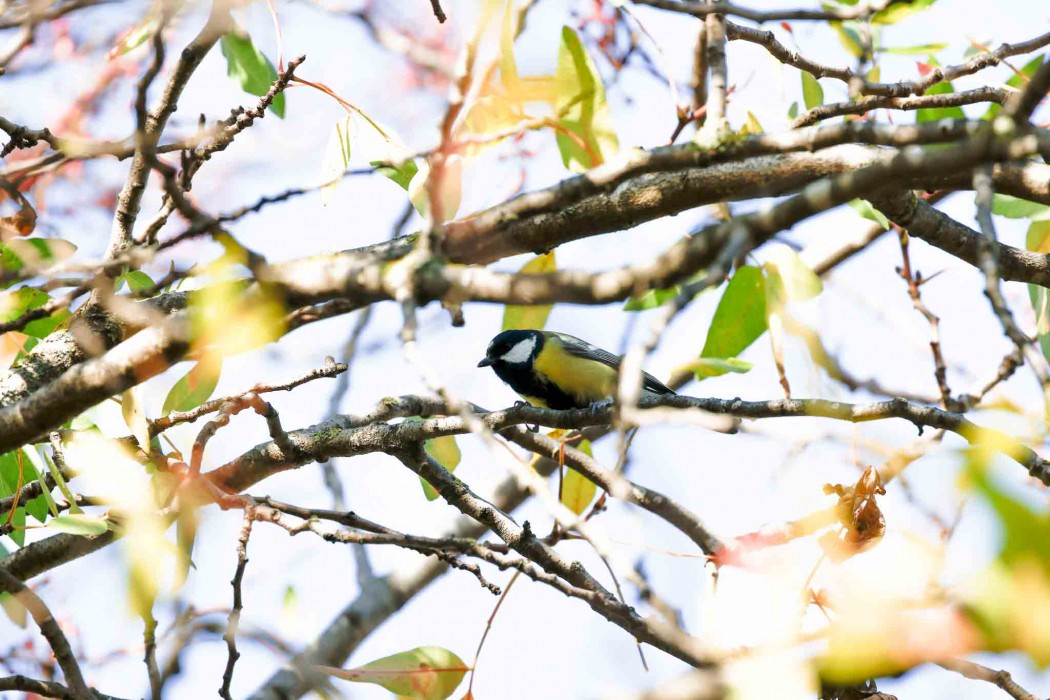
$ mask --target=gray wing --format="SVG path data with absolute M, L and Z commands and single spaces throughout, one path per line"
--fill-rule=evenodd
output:
M 622 358 L 583 340 L 567 334 L 547 331 L 549 334 L 555 336 L 561 343 L 567 352 L 573 355 L 597 361 L 612 367 L 618 371 L 621 364 Z M 672 395 L 676 393 L 647 372 L 643 372 L 643 389 L 656 394 L 667 395 Z

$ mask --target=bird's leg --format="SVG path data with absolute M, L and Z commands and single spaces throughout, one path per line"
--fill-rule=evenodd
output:
M 539 425 L 537 424 L 532 425 L 526 424 L 526 429 L 533 433 L 539 433 Z M 514 407 L 516 408 L 524 406 L 530 406 L 529 402 L 521 401 L 515 401 Z

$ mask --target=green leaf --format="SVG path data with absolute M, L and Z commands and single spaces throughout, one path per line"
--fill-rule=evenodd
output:
M 805 106 L 807 110 L 822 105 L 824 101 L 824 96 L 822 87 L 817 79 L 810 73 L 802 71 L 801 74 L 803 97 Z
M 949 43 L 934 43 L 905 47 L 881 47 L 877 49 L 878 52 L 895 55 L 927 55 L 934 54 L 948 47 Z
M 425 440 L 424 447 L 425 452 L 449 472 L 454 472 L 461 460 L 461 452 L 454 436 L 444 436 Z M 429 502 L 438 498 L 439 494 L 422 476 L 420 479 L 425 496 Z
M 0 245 L 0 265 L 11 271 L 17 271 L 27 266 L 34 270 L 41 269 L 69 258 L 76 251 L 77 247 L 68 241 L 60 239 L 30 238 L 13 238 Z
M 32 464 L 36 480 L 41 488 L 41 495 L 33 499 L 26 504 L 28 513 L 40 522 L 44 523 L 48 513 L 53 516 L 58 515 L 58 509 L 51 495 L 45 476 L 51 470 L 51 466 L 43 456 L 38 452 L 36 447 L 29 445 L 22 447 L 23 456 Z M 80 512 L 79 507 L 70 499 L 70 512 Z
M 864 43 L 858 30 L 859 26 L 859 22 L 852 20 L 843 22 L 839 21 L 829 22 L 830 26 L 836 33 L 841 43 L 848 53 L 857 58 L 862 58 L 865 54 Z
M 395 166 L 384 164 L 384 161 L 371 161 L 370 165 L 376 168 L 378 173 L 396 183 L 403 189 L 407 191 L 410 183 L 420 169 L 414 160 L 408 159 Z
M 795 251 L 786 246 L 779 245 L 770 248 L 767 253 L 767 262 L 763 265 L 767 278 L 767 289 L 773 289 L 783 301 L 804 301 L 819 295 L 823 288 L 822 281 L 801 259 Z
M 149 275 L 139 270 L 126 270 L 117 278 L 117 289 L 119 290 L 125 283 L 131 292 L 139 292 L 153 288 L 155 284 Z
M 48 336 L 67 321 L 71 316 L 69 309 L 58 309 L 49 316 L 31 321 L 23 327 L 22 332 L 33 338 L 43 338 Z M 28 342 L 24 345 L 27 351 L 32 349 Z
M 0 295 L 0 322 L 7 322 L 15 320 L 28 311 L 44 305 L 49 299 L 48 294 L 36 289 L 23 287 Z
M 104 534 L 109 528 L 107 520 L 102 517 L 80 513 L 82 514 L 65 514 L 54 517 L 47 523 L 47 527 L 58 532 L 88 537 Z
M 597 492 L 597 485 L 572 468 L 567 468 L 561 486 L 560 502 L 577 515 L 582 515 L 591 503 Z M 589 456 L 593 456 L 590 442 L 585 439 L 573 445 L 578 449 Z
M 680 287 L 676 287 L 665 289 L 652 289 L 648 291 L 640 297 L 631 297 L 625 303 L 623 311 L 638 311 L 647 310 L 660 307 L 666 302 L 675 298 L 680 292 Z
M 556 71 L 556 88 L 555 111 L 559 127 L 556 138 L 565 167 L 575 172 L 582 172 L 601 164 L 617 151 L 618 143 L 612 124 L 611 115 L 600 76 L 577 34 L 572 28 L 564 26 Z M 571 132 L 575 137 L 567 135 L 565 131 Z
M 1036 335 L 1044 356 L 1050 359 L 1050 290 L 1040 285 L 1028 284 L 1028 290 L 1036 321 Z M 1026 238 L 1026 246 L 1028 250 L 1042 254 L 1050 254 L 1050 221 L 1042 220 L 1033 222 L 1029 227 Z
M 1036 57 L 1023 66 L 1019 72 L 1014 74 L 1006 81 L 1005 85 L 1018 90 L 1023 89 L 1030 79 L 1046 60 L 1046 55 L 1044 54 Z M 995 117 L 1002 108 L 1000 104 L 992 104 L 980 119 L 989 120 Z
M 324 666 L 316 667 L 321 671 L 345 680 L 376 684 L 381 686 L 401 697 L 413 700 L 443 700 L 451 695 L 459 685 L 469 669 L 457 655 L 441 647 L 433 646 L 424 646 L 380 659 L 355 669 L 343 669 Z
M 995 194 L 993 200 L 992 213 L 1008 218 L 1017 219 L 1023 218 L 1032 219 L 1042 219 L 1047 218 L 1046 214 L 1050 211 L 1050 206 L 1007 195 Z
M 269 59 L 256 48 L 248 35 L 236 29 L 223 36 L 220 43 L 222 53 L 226 60 L 228 75 L 235 80 L 246 93 L 262 97 L 267 94 L 277 77 L 277 71 Z M 270 110 L 277 116 L 283 119 L 285 115 L 285 98 L 283 93 L 278 93 L 270 105 Z
M 40 523 L 45 523 L 49 513 L 48 500 L 44 495 L 40 495 L 26 502 L 25 506 L 27 513 Z
M 705 358 L 701 357 L 683 366 L 680 370 L 691 372 L 699 379 L 703 378 L 723 375 L 727 373 L 745 373 L 753 369 L 753 364 L 735 357 L 729 358 Z
M 700 357 L 725 359 L 737 357 L 767 330 L 766 310 L 766 282 L 761 270 L 753 266 L 743 266 L 738 268 L 726 287 L 715 313 Z M 708 374 L 704 376 L 718 376 L 715 374 Z
M 849 202 L 849 206 L 858 214 L 862 217 L 878 224 L 885 230 L 890 229 L 890 223 L 887 217 L 874 207 L 868 200 L 862 199 L 854 199 Z
M 17 457 L 15 452 L 8 452 L 0 455 L 0 498 L 4 498 L 13 495 L 17 487 L 19 476 Z M 0 516 L 1 517 L 6 517 L 6 513 L 0 515 Z
M 552 305 L 540 305 L 528 306 L 506 305 L 504 312 L 502 330 L 508 330 L 531 329 L 542 330 L 544 327 L 553 307 Z M 531 259 L 520 269 L 518 273 L 535 274 L 544 274 L 554 272 L 556 268 L 556 262 L 554 250 Z
M 886 8 L 876 13 L 872 18 L 872 22 L 876 24 L 894 24 L 904 19 L 925 9 L 933 4 L 936 0 L 901 0 L 890 5 Z
M 966 119 L 965 113 L 960 106 L 954 106 L 952 107 L 930 108 L 925 108 L 917 110 L 916 117 L 916 123 L 921 123 L 935 121 L 943 119 Z M 927 89 L 924 94 L 929 96 L 933 95 L 950 94 L 955 92 L 951 82 L 940 82 Z M 936 62 L 931 60 L 931 65 L 936 65 Z
M 25 507 L 20 507 L 15 510 L 11 523 L 14 529 L 8 534 L 13 542 L 19 547 L 23 547 L 25 542 L 26 511 Z
M 221 371 L 221 362 L 213 359 L 208 361 L 198 361 L 182 378 L 178 380 L 169 392 L 163 404 L 162 413 L 165 416 L 174 411 L 183 412 L 191 410 L 207 401 L 215 390 Z
M 787 113 L 788 118 L 792 120 L 796 119 L 799 113 L 799 107 L 797 101 L 793 101 L 790 106 Z

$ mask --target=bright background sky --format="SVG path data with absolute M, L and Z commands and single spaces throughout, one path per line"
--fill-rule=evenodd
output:
M 859 426 L 809 419 L 751 423 L 746 434 L 726 436 L 691 427 L 643 428 L 632 452 L 632 479 L 678 498 L 723 538 L 793 519 L 831 504 L 819 487 L 857 479 L 856 460 L 879 463 L 867 441 L 901 446 L 916 438 L 913 428 L 895 421 Z M 651 672 L 642 671 L 632 639 L 578 602 L 522 579 L 508 596 L 488 640 L 474 687 L 477 698 L 595 697 L 658 683 L 684 671 L 683 663 L 647 647 Z M 901 255 L 895 239 L 887 237 L 827 279 L 825 293 L 800 310 L 854 375 L 879 378 L 886 387 L 936 395 L 925 325 L 893 270 Z M 392 130 L 414 151 L 434 146 L 445 96 L 412 87 L 407 64 L 370 42 L 358 21 L 334 18 L 306 2 L 278 2 L 286 56 L 308 55 L 298 75 L 326 84 Z M 249 548 L 242 629 L 263 626 L 301 649 L 357 594 L 351 549 L 257 523 Z M 227 212 L 268 193 L 322 180 L 322 155 L 342 110 L 317 92 L 290 90 L 286 121 L 266 117 L 205 166 L 195 181 L 193 195 L 210 211 Z M 140 658 L 141 624 L 126 611 L 121 548 L 117 545 L 49 573 L 35 583 L 62 621 L 83 633 L 77 639 L 88 658 L 108 661 L 86 669 L 89 680 L 106 693 L 139 697 L 148 688 Z M 347 179 L 328 203 L 311 194 L 238 221 L 232 230 L 244 243 L 273 261 L 385 239 L 405 202 L 403 190 L 379 177 Z M 988 309 L 979 275 L 967 266 L 915 240 L 911 260 L 925 275 L 945 271 L 924 289 L 925 303 L 942 318 L 942 342 L 956 394 L 993 373 L 1009 347 Z M 443 576 L 360 646 L 350 665 L 427 643 L 445 646 L 469 661 L 496 599 L 461 572 Z M 951 41 L 939 57 L 945 65 L 959 62 L 970 38 L 996 46 L 1045 32 L 1049 11 L 1025 0 L 986 4 L 965 0 L 941 0 L 930 10 L 885 31 L 884 43 L 893 47 Z M 100 69 L 112 30 L 132 22 L 128 4 L 73 14 L 73 36 L 100 49 L 50 72 L 4 77 L 0 113 L 19 123 L 41 126 L 53 122 Z M 455 329 L 436 305 L 421 312 L 420 343 L 454 394 L 491 408 L 509 406 L 516 397 L 491 372 L 474 367 L 502 322 L 500 306 L 467 305 L 465 328 Z M 336 461 L 352 508 L 363 517 L 412 533 L 437 533 L 457 513 L 446 504 L 425 502 L 416 477 L 391 458 L 378 455 Z M 228 361 L 216 396 L 298 376 L 339 352 L 355 318 L 339 317 L 297 330 L 277 345 Z M 362 412 L 384 396 L 423 392 L 422 382 L 398 349 L 399 309 L 388 303 L 375 308 L 341 410 Z M 773 62 L 760 47 L 737 42 L 728 45 L 730 80 L 736 87 L 728 115 L 737 127 L 751 110 L 767 131 L 785 128 L 787 105 L 801 99 L 798 72 Z M 75 241 L 86 258 L 102 254 L 112 214 L 92 203 L 100 187 L 120 187 L 126 163 L 89 163 L 82 180 L 51 188 L 40 230 Z M 605 269 L 652 256 L 710 217 L 701 209 L 618 233 L 568 244 L 556 251 L 561 267 Z M 638 69 L 628 69 L 607 89 L 621 147 L 662 145 L 675 125 L 665 83 Z M 199 609 L 228 608 L 240 514 L 206 510 L 195 553 L 196 570 L 180 595 Z M 897 482 L 882 501 L 890 530 L 885 544 L 848 562 L 836 576 L 887 577 L 905 586 L 920 573 L 906 563 L 906 532 L 934 542 L 936 530 L 906 498 Z M 654 589 L 681 608 L 688 630 L 717 626 L 703 600 L 701 560 L 647 551 L 643 557 Z M 200 111 L 215 119 L 237 104 L 255 104 L 226 77 L 222 55 L 215 49 L 196 73 L 172 122 L 171 133 L 189 133 Z M 619 351 L 629 333 L 647 330 L 653 317 L 609 307 L 558 305 L 547 325 Z M 522 75 L 552 72 L 556 61 L 558 31 L 590 2 L 541 0 L 515 50 Z M 466 169 L 462 214 L 504 200 L 518 184 L 521 162 L 510 147 L 491 150 Z M 700 352 L 718 294 L 707 294 L 678 317 L 646 367 L 660 378 Z M 977 503 L 967 507 L 945 562 L 944 582 L 957 582 L 989 561 L 997 549 L 994 523 Z M 943 450 L 910 466 L 907 484 L 924 506 L 948 518 L 956 508 L 958 452 Z M 692 543 L 654 518 L 616 504 L 596 522 L 617 541 L 692 554 Z M 685 393 L 757 399 L 781 396 L 766 339 L 746 353 L 755 370 L 688 386 Z M 924 666 L 879 687 L 909 698 L 1002 698 L 1002 690 Z M 226 646 L 217 638 L 194 645 L 183 657 L 184 674 L 167 687 L 171 698 L 209 697 L 220 686 Z M 696 23 L 689 17 L 635 8 L 683 84 L 688 80 Z M 745 644 L 754 631 L 775 625 L 759 580 L 731 571 L 723 575 L 722 590 L 747 599 L 723 625 Z M 800 225 L 786 237 L 806 247 L 808 260 L 869 225 L 847 208 Z M 250 492 L 305 506 L 328 507 L 319 466 L 309 465 L 259 484 Z M 288 430 L 308 426 L 324 418 L 333 381 L 270 396 Z M 380 12 L 427 32 L 468 33 L 475 1 L 445 2 L 451 26 L 439 31 L 423 0 L 403 0 Z M 210 443 L 204 464 L 209 469 L 267 439 L 263 421 L 244 413 Z M 814 368 L 800 342 L 789 344 L 788 369 L 795 395 L 846 399 L 849 394 Z M 474 437 L 461 437 L 463 460 L 456 474 L 484 495 L 508 473 Z M 267 649 L 242 641 L 233 687 L 234 697 L 248 694 L 283 662 Z M 565 178 L 551 134 L 539 132 L 524 141 L 538 153 L 525 163 L 527 190 Z M 826 26 L 795 22 L 794 37 L 806 55 L 837 66 L 851 60 Z M 132 126 L 130 81 L 91 123 L 97 137 L 122 137 Z M 983 659 L 994 668 L 1007 668 L 1035 695 L 1050 695 L 1050 679 L 1014 654 Z M 277 52 L 266 6 L 257 2 L 236 15 L 269 57 Z M 155 417 L 181 366 L 145 384 L 148 415 Z M 370 550 L 379 573 L 419 560 L 418 555 L 389 548 Z M 784 555 L 786 571 L 807 573 L 820 552 L 809 542 Z M 885 57 L 882 81 L 916 78 L 915 57 Z M 1038 397 L 1029 373 L 1022 369 L 1004 392 L 1022 404 Z M 607 582 L 601 563 L 580 542 L 558 545 Z M 973 226 L 972 195 L 961 192 L 943 208 Z M 207 243 L 180 246 L 174 259 L 183 264 L 215 255 Z M 532 504 L 514 516 L 546 533 L 550 517 Z M 184 17 L 168 57 L 201 25 L 202 13 Z M 98 409 L 98 421 L 116 434 L 126 432 L 115 405 Z M 1006 80 L 1005 68 L 956 82 L 957 90 Z M 1007 285 L 1008 296 L 1026 325 L 1031 319 L 1023 286 Z M 339 684 L 353 698 L 389 698 L 382 688 Z M 1023 246 L 1023 228 L 1002 220 L 999 234 L 1009 243 Z M 1004 460 L 998 471 L 1005 482 L 1022 485 L 1023 470 Z M 845 98 L 842 83 L 824 80 L 826 101 Z M 614 464 L 613 441 L 595 446 L 604 465 Z M 756 9 L 801 7 L 804 1 L 754 2 Z M 170 434 L 186 449 L 196 430 L 183 428 Z M 1001 416 L 981 414 L 981 423 L 1019 427 Z M 0 619 L 0 639 L 14 639 L 21 632 Z M 171 619 L 171 605 L 157 609 L 162 631 Z M 159 201 L 153 191 L 142 209 L 147 220 Z M 517 269 L 528 257 L 500 261 L 498 269 Z M 282 607 L 288 590 L 294 591 L 295 610 Z M 491 572 L 491 580 L 505 585 L 510 574 Z

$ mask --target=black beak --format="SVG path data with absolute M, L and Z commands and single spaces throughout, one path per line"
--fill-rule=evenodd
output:
M 477 367 L 481 368 L 482 367 L 488 367 L 492 365 L 492 361 L 487 356 L 478 363 Z

